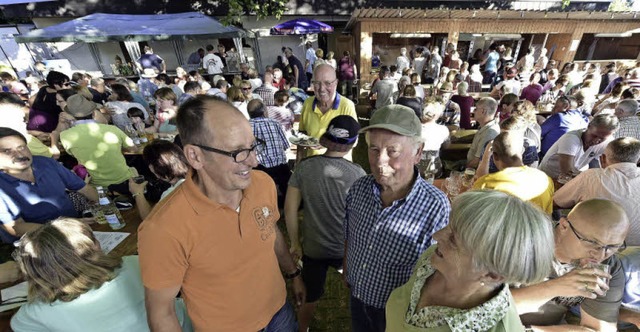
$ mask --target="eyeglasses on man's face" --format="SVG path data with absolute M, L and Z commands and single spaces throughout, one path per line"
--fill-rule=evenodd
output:
M 315 81 L 315 80 L 311 82 L 314 87 L 330 86 L 336 82 L 337 81 L 337 77 L 335 80 L 331 81 Z
M 577 238 L 586 246 L 590 249 L 599 252 L 604 250 L 606 256 L 618 252 L 620 252 L 626 249 L 626 240 L 620 245 L 601 245 L 598 241 L 588 239 L 580 235 L 575 229 L 570 220 L 567 217 L 566 219 L 572 231 Z
M 232 151 L 228 151 L 222 150 L 207 146 L 198 144 L 191 144 L 207 151 L 212 152 L 224 155 L 230 157 L 237 163 L 241 163 L 248 159 L 251 153 L 251 152 L 255 151 L 256 155 L 261 153 L 265 146 L 265 141 L 256 138 L 256 141 L 252 144 L 250 148 L 244 149 L 240 149 Z

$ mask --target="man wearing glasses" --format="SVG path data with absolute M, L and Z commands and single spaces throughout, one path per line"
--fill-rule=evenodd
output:
M 276 190 L 272 181 L 265 173 L 251 170 L 258 165 L 257 155 L 263 144 L 254 137 L 250 124 L 232 105 L 209 96 L 197 96 L 181 106 L 177 118 L 178 128 L 182 138 L 184 154 L 191 167 L 183 184 L 161 202 L 144 221 L 139 230 L 139 255 L 149 324 L 152 331 L 180 331 L 174 305 L 174 298 L 181 292 L 196 331 L 292 331 L 296 330 L 293 309 L 287 302 L 285 284 L 281 271 L 286 279 L 292 279 L 297 305 L 304 303 L 305 293 L 300 273 L 276 224 L 280 216 L 277 205 Z
M 319 140 L 326 130 L 331 120 L 338 115 L 348 115 L 357 120 L 354 102 L 336 92 L 338 83 L 335 69 L 330 65 L 326 64 L 322 64 L 315 67 L 312 83 L 315 95 L 311 98 L 307 98 L 303 106 L 299 127 L 299 131 L 304 133 Z M 324 153 L 325 149 L 316 149 L 304 148 L 298 145 L 298 158 L 301 158 Z
M 573 177 L 586 170 L 593 160 L 598 161 L 597 159 L 603 154 L 608 143 L 613 140 L 613 134 L 619 129 L 619 121 L 614 115 L 606 114 L 599 114 L 594 117 L 586 128 L 571 131 L 561 136 L 559 140 L 554 143 L 540 162 L 539 169 L 543 171 L 553 179 L 558 179 L 560 183 L 565 183 Z
M 512 289 L 512 293 L 523 323 L 532 331 L 559 331 L 562 327 L 556 326 L 565 322 L 567 312 L 573 307 L 578 306 L 580 310 L 580 318 L 579 325 L 587 331 L 615 331 L 625 286 L 625 276 L 619 259 L 615 254 L 626 249 L 625 238 L 629 228 L 629 221 L 622 207 L 611 201 L 600 199 L 595 199 L 578 203 L 566 217 L 562 217 L 554 229 L 555 241 L 556 242 L 554 268 L 547 281 L 534 285 Z

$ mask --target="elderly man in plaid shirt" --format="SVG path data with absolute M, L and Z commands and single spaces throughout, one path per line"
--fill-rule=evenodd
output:
M 360 130 L 366 134 L 369 158 L 372 174 L 361 178 L 354 183 L 346 198 L 346 219 L 344 224 L 345 244 L 345 270 L 346 280 L 351 292 L 351 302 L 352 328 L 354 332 L 367 331 L 385 331 L 385 304 L 392 290 L 408 281 L 418 257 L 432 244 L 432 234 L 448 224 L 450 204 L 445 194 L 420 177 L 416 164 L 420 161 L 423 144 L 421 140 L 421 124 L 412 109 L 399 105 L 389 105 L 377 110 L 370 120 L 370 125 Z
M 284 203 L 284 196 L 287 190 L 291 172 L 288 166 L 286 151 L 290 146 L 288 141 L 279 122 L 275 120 L 265 117 L 266 113 L 266 108 L 262 101 L 255 99 L 249 102 L 247 108 L 250 118 L 250 122 L 255 139 L 265 141 L 265 147 L 261 153 L 257 156 L 259 164 L 256 169 L 266 172 L 275 182 L 278 193 L 278 203 L 279 207 L 283 207 Z
M 631 99 L 627 99 L 619 102 L 615 109 L 615 115 L 618 117 L 620 126 L 618 131 L 614 135 L 615 138 L 626 137 L 632 137 L 640 140 L 640 118 L 636 115 L 639 111 L 638 106 L 638 101 Z

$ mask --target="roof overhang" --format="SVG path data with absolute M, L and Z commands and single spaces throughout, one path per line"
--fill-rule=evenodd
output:
M 353 13 L 344 31 L 349 32 L 357 22 L 365 20 L 382 20 L 386 21 L 393 20 L 415 20 L 442 19 L 465 20 L 576 20 L 614 20 L 618 21 L 631 20 L 636 20 L 640 18 L 640 13 L 634 11 L 626 12 L 577 11 L 571 11 L 567 12 L 559 11 L 519 10 L 485 9 L 427 9 L 405 8 L 356 8 Z

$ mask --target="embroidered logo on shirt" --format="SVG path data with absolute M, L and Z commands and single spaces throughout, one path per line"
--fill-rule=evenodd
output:
M 269 207 L 265 206 L 261 208 L 258 207 L 253 210 L 253 215 L 259 230 L 261 239 L 264 241 L 268 240 L 274 232 L 275 222 L 275 215 Z

